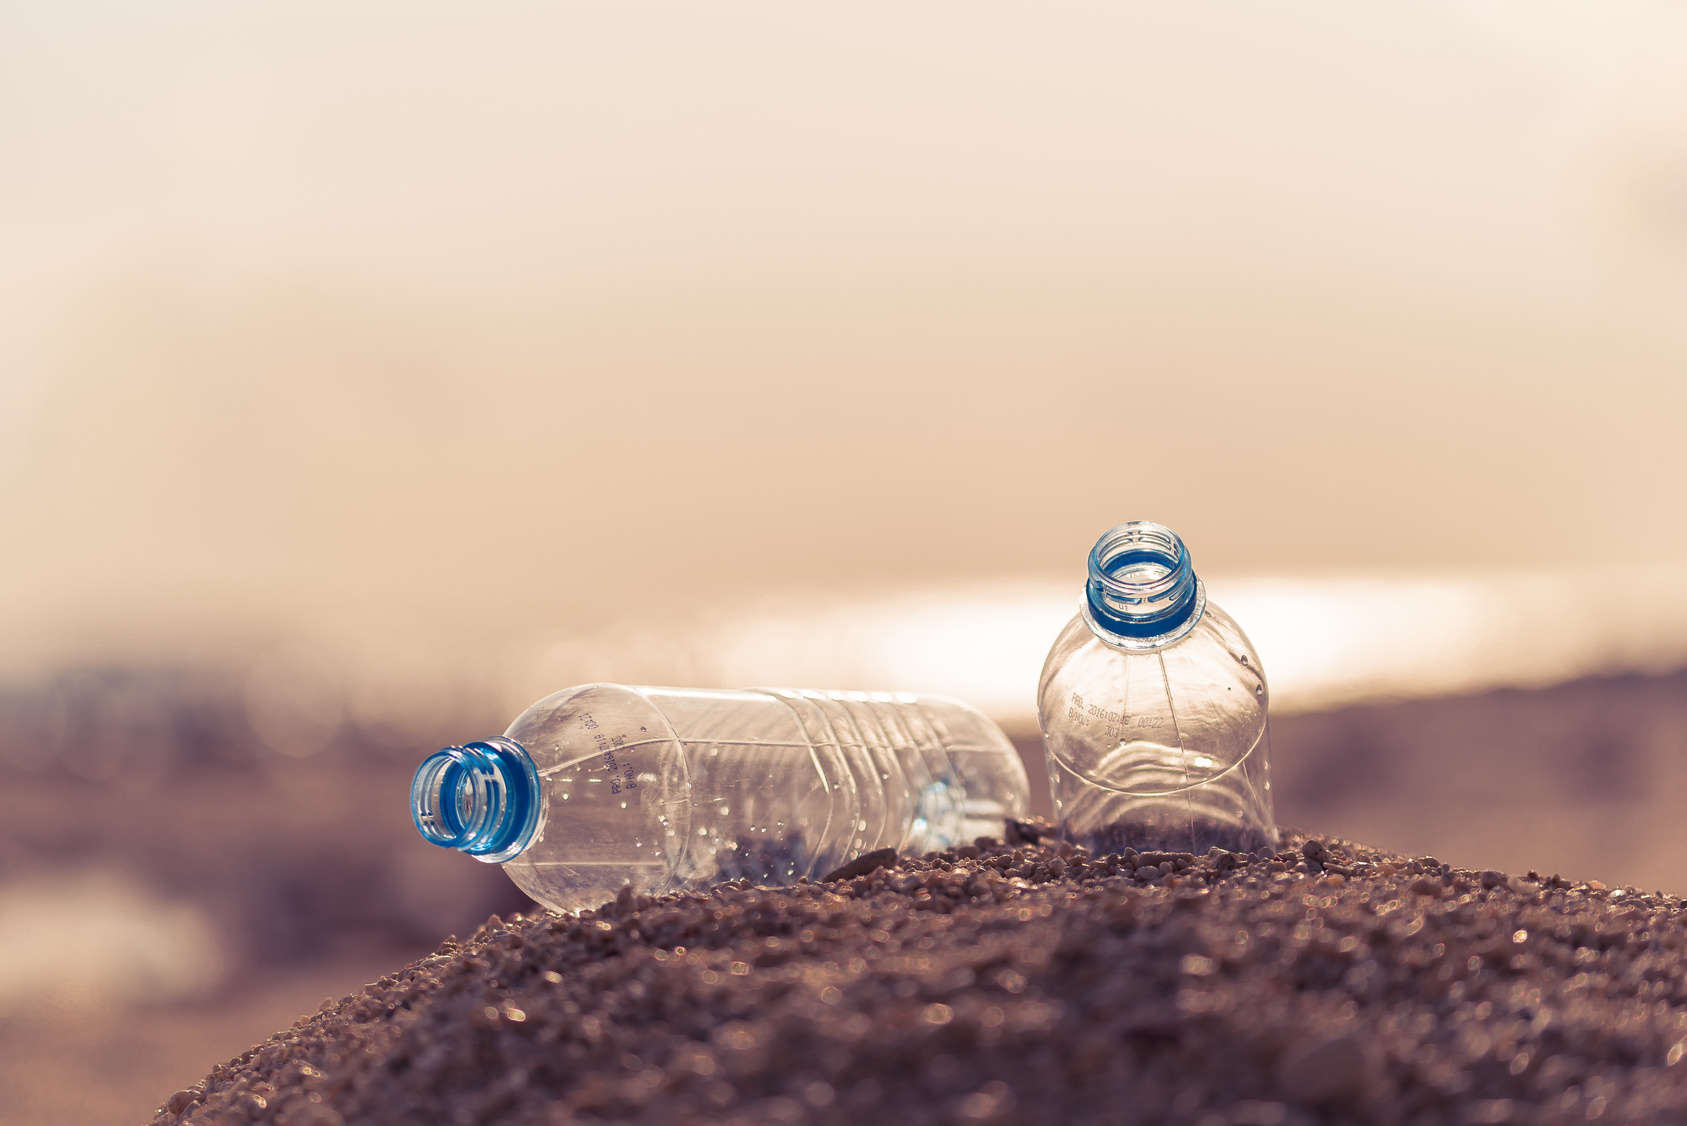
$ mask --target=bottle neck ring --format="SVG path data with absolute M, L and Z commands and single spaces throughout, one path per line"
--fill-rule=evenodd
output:
M 411 788 L 412 817 L 420 834 L 432 844 L 465 852 L 489 863 L 500 863 L 517 855 L 530 844 L 537 831 L 541 809 L 540 781 L 535 764 L 521 744 L 503 737 L 443 749 L 428 757 L 416 771 Z
M 1081 611 L 1088 625 L 1102 640 L 1117 647 L 1135 650 L 1158 649 L 1183 637 L 1198 623 L 1206 607 L 1205 587 L 1194 572 L 1190 555 L 1180 538 L 1167 527 L 1147 521 L 1133 521 L 1113 527 L 1099 539 L 1089 555 L 1086 594 Z

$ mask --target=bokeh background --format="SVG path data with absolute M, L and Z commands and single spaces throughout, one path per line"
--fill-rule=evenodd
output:
M 1687 675 L 1687 8 L 1660 0 L 930 3 L 296 3 L 0 3 L 0 1124 L 141 1122 L 172 1091 L 316 1005 L 523 901 L 497 871 L 425 846 L 408 826 L 403 785 L 423 752 L 499 730 L 538 695 L 579 680 L 942 690 L 979 702 L 1034 755 L 1033 681 L 1048 643 L 1075 607 L 1086 549 L 1113 522 L 1155 518 L 1183 534 L 1212 593 L 1251 631 L 1270 672 L 1282 820 L 1452 861 L 1687 891 Z

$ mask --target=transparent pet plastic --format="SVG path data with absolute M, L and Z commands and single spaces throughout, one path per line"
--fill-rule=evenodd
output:
M 595 907 L 629 886 L 641 894 L 663 894 L 736 877 L 774 885 L 820 877 L 864 853 L 886 847 L 917 854 L 1004 833 L 1004 819 L 1026 816 L 1029 788 L 1015 748 L 989 719 L 958 700 L 924 695 L 768 689 L 721 691 L 593 684 L 566 689 L 537 702 L 499 738 L 438 751 L 418 768 L 411 794 L 416 826 L 429 841 L 496 863 L 532 898 L 559 912 Z
M 1089 560 L 1089 580 L 1079 614 L 1061 632 L 1047 658 L 1039 683 L 1039 712 L 1053 803 L 1063 838 L 1101 854 L 1134 849 L 1201 853 L 1213 846 L 1240 852 L 1278 844 L 1270 783 L 1267 682 L 1257 654 L 1237 622 L 1208 600 L 1181 539 L 1162 525 L 1137 521 L 1113 528 L 1097 542 Z

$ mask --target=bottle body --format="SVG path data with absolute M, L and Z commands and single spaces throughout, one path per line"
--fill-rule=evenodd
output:
M 513 854 L 488 853 L 527 894 L 555 910 L 574 910 L 603 903 L 628 885 L 641 894 L 662 894 L 733 877 L 777 885 L 821 876 L 863 853 L 885 847 L 918 853 L 1001 832 L 1004 818 L 1025 816 L 1028 801 L 1024 770 L 1012 746 L 990 720 L 966 705 L 942 697 L 787 690 L 711 691 L 595 684 L 566 689 L 532 705 L 497 743 L 518 745 L 530 757 L 537 780 L 535 824 Z
M 1257 654 L 1236 621 L 1206 599 L 1177 537 L 1157 525 L 1122 525 L 1102 538 L 1091 558 L 1092 584 L 1081 611 L 1061 632 L 1049 654 L 1039 682 L 1039 715 L 1055 812 L 1064 838 L 1101 854 L 1134 849 L 1200 853 L 1213 846 L 1244 852 L 1277 845 L 1269 769 L 1268 686 Z M 1126 535 L 1120 530 L 1154 528 L 1153 537 Z M 1188 573 L 1182 592 L 1172 589 L 1180 569 Z M 1159 616 L 1134 629 L 1137 614 Z

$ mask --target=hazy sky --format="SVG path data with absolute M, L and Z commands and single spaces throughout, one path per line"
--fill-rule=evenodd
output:
M 1235 572 L 1533 566 L 1614 558 L 1687 563 L 1681 492 L 1687 466 L 1687 8 L 1665 3 L 1484 4 L 1380 3 L 479 4 L 0 3 L 0 657 L 13 662 L 334 629 L 493 648 L 513 635 L 593 628 L 638 606 L 652 614 L 763 592 L 1075 574 L 1093 537 L 1121 519 L 1155 518 L 1183 532 L 1200 565 Z

